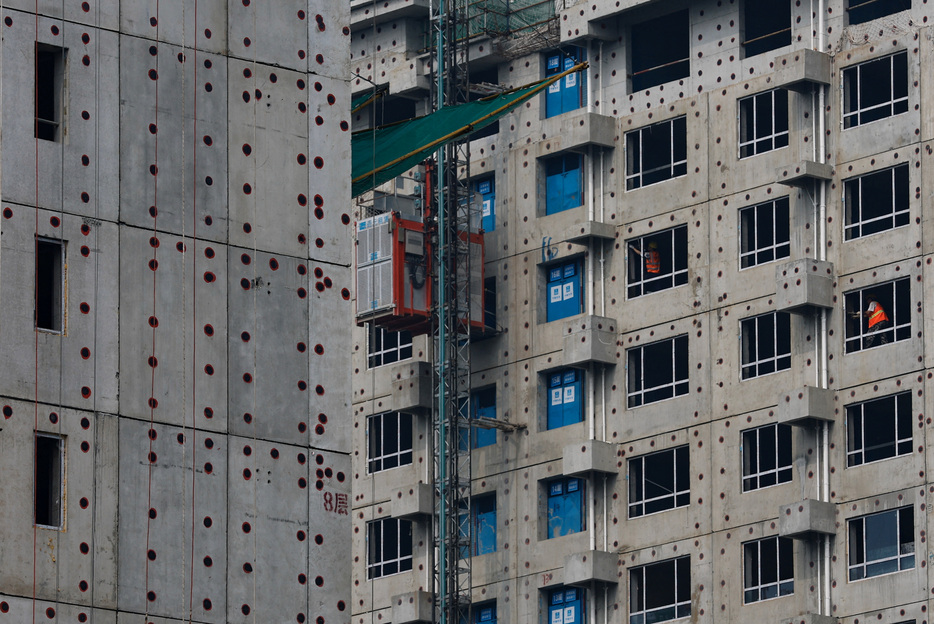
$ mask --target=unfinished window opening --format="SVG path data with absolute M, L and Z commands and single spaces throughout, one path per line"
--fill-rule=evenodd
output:
M 863 23 L 902 11 L 906 11 L 911 9 L 911 0 L 848 0 L 846 9 L 850 25 Z
M 627 350 L 628 394 L 627 393 L 628 407 L 632 408 L 688 393 L 688 339 L 686 334 L 674 338 L 645 345 Z
M 494 601 L 471 606 L 471 610 L 473 613 L 473 624 L 497 624 L 496 602 Z
M 790 45 L 792 37 L 791 28 L 791 0 L 747 0 L 741 5 L 742 27 L 742 47 L 745 59 L 750 57 Z
M 577 478 L 562 478 L 549 481 L 545 484 L 547 488 L 547 538 L 550 539 L 583 531 L 585 526 L 585 499 L 584 495 L 585 487 L 585 481 Z
M 906 163 L 901 165 L 844 181 L 845 225 L 845 239 L 851 240 L 909 224 L 909 167 Z
M 548 88 L 545 95 L 545 117 L 553 117 L 580 108 L 586 104 L 587 93 L 586 88 L 586 73 L 582 71 L 574 72 L 551 84 Z M 549 53 L 546 57 L 545 77 L 548 78 L 564 72 L 572 68 L 586 59 L 585 50 L 575 46 L 568 46 L 562 49 Z
M 790 253 L 790 230 L 789 197 L 785 197 L 740 209 L 740 265 L 743 269 L 789 257 Z
M 37 43 L 35 50 L 35 113 L 34 136 L 39 139 L 51 141 L 61 141 L 64 97 L 64 80 L 65 52 L 64 48 Z
M 742 432 L 743 493 L 792 481 L 792 430 L 790 425 L 780 424 L 772 424 Z
M 496 223 L 495 208 L 495 182 L 494 177 L 490 176 L 476 181 L 473 186 L 474 191 L 478 196 L 481 206 L 481 227 L 483 231 L 488 233 L 494 231 Z
M 469 406 L 471 420 L 484 419 L 496 419 L 496 386 L 493 385 L 471 392 Z M 463 452 L 469 449 L 476 449 L 496 444 L 496 429 L 492 427 L 486 427 L 475 425 L 470 427 L 463 427 L 459 432 L 459 450 Z M 462 408 L 462 414 L 466 413 L 466 409 Z
M 477 556 L 497 551 L 496 534 L 496 497 L 494 493 L 484 495 L 472 497 L 469 503 L 469 510 L 466 503 L 462 503 L 461 509 L 459 513 L 459 528 L 461 537 L 464 544 L 460 549 L 460 557 Z M 469 547 L 465 544 L 469 543 Z
M 915 568 L 915 554 L 913 515 L 913 508 L 909 506 L 860 517 L 848 522 L 849 534 L 849 581 L 853 581 Z
M 547 267 L 548 275 L 547 280 L 546 323 L 583 313 L 583 303 L 581 263 L 575 260 L 568 262 Z
M 411 521 L 394 518 L 385 518 L 367 523 L 367 579 L 374 579 L 412 570 L 413 547 L 412 526 Z
M 547 158 L 542 160 L 545 177 L 545 214 L 548 215 L 582 206 L 584 202 L 583 197 L 584 182 L 583 175 L 583 158 L 581 154 L 571 152 Z
M 36 243 L 35 321 L 37 329 L 61 333 L 64 327 L 64 243 L 60 241 L 39 238 Z
M 629 460 L 629 518 L 635 518 L 689 505 L 690 501 L 690 484 L 689 447 L 685 445 L 678 447 L 649 454 Z
M 469 74 L 470 88 L 470 93 L 469 97 L 470 101 L 475 101 L 498 93 L 504 90 L 504 87 L 500 86 L 499 82 L 498 67 L 494 66 L 484 70 L 478 70 L 472 69 Z M 499 131 L 499 121 L 497 120 L 485 127 L 471 134 L 468 140 L 473 141 L 496 135 Z
M 739 146 L 740 158 L 745 158 L 789 146 L 788 93 L 785 89 L 775 89 L 739 100 L 740 125 Z
M 410 331 L 392 331 L 378 326 L 371 322 L 367 324 L 368 330 L 367 350 L 368 358 L 368 368 L 373 368 L 412 358 L 412 336 Z
M 64 492 L 63 487 L 64 451 L 63 438 L 56 436 L 37 433 L 35 437 L 35 479 L 34 522 L 39 526 L 58 528 L 63 527 L 63 504 Z
M 411 464 L 413 460 L 413 418 L 411 414 L 398 412 L 388 412 L 367 417 L 368 456 L 368 472 L 371 474 L 405 465 Z
M 633 190 L 687 174 L 687 150 L 686 117 L 682 116 L 654 124 L 626 133 L 626 190 Z
M 792 538 L 774 536 L 744 544 L 744 603 L 751 603 L 794 594 L 794 547 Z
M 691 581 L 690 556 L 682 557 L 638 567 L 630 571 L 630 605 L 629 624 L 653 624 L 691 616 Z
M 496 315 L 497 307 L 497 303 L 496 299 L 497 293 L 496 277 L 488 277 L 484 279 L 484 330 L 490 332 L 494 332 L 498 330 Z
M 845 294 L 845 352 L 850 353 L 911 338 L 911 319 L 910 278 L 905 278 L 872 286 Z
M 688 257 L 687 225 L 682 226 L 627 241 L 628 258 L 627 273 L 627 293 L 629 299 L 686 284 L 688 280 Z
M 546 429 L 550 430 L 582 422 L 584 417 L 583 386 L 583 371 L 570 368 L 553 372 L 547 375 L 548 383 L 548 403 L 546 419 Z
M 548 622 L 555 624 L 583 624 L 587 621 L 585 616 L 584 605 L 585 590 L 578 588 L 568 588 L 562 587 L 548 592 Z
M 790 314 L 786 312 L 773 312 L 743 320 L 741 324 L 742 360 L 742 379 L 748 379 L 791 368 Z
M 903 113 L 908 112 L 908 73 L 907 50 L 843 69 L 843 128 L 851 128 Z
M 416 101 L 403 96 L 395 96 L 385 95 L 377 100 L 371 107 L 375 118 L 374 126 L 379 127 L 393 124 L 415 118 L 417 114 Z
M 631 30 L 631 77 L 632 92 L 637 92 L 659 85 L 688 77 L 690 72 L 690 26 L 688 9 L 634 25 Z
M 912 453 L 912 435 L 911 392 L 904 392 L 899 394 L 872 400 L 846 407 L 847 445 L 847 466 L 851 467 Z

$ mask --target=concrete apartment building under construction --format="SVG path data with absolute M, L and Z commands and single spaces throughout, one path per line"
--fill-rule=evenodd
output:
M 69 623 L 282 622 L 349 623 L 350 465 L 350 404 L 344 391 L 350 361 L 346 338 L 351 296 L 349 5 L 340 2 L 189 0 L 6 0 L 0 8 L 0 93 L 2 97 L 2 199 L 0 269 L 0 623 Z
M 934 196 L 934 5 L 924 0 L 575 0 L 537 2 L 470 2 L 469 68 L 475 96 L 533 83 L 586 60 L 587 68 L 566 76 L 470 142 L 469 183 L 483 209 L 485 327 L 470 339 L 470 417 L 482 423 L 464 443 L 471 453 L 471 496 L 461 523 L 472 624 L 567 624 L 691 622 L 927 622 L 934 586 L 926 537 L 934 483 L 929 475 L 934 347 L 927 340 L 934 230 L 925 214 Z M 371 321 L 356 330 L 352 357 L 353 571 L 351 624 L 408 624 L 434 618 L 433 346 L 427 336 Z M 387 93 L 352 117 L 355 131 L 430 112 L 433 3 L 423 0 L 352 1 L 352 94 Z M 389 207 L 418 212 L 428 178 L 421 168 L 382 187 L 376 200 L 357 200 L 357 220 Z

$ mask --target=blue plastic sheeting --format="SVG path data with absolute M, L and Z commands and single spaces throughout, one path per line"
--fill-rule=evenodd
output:
M 497 620 L 496 609 L 496 604 L 478 607 L 474 607 L 474 620 L 475 624 L 496 624 Z
M 573 261 L 549 267 L 546 313 L 546 321 L 552 321 L 580 314 L 582 310 L 582 284 L 578 261 Z
M 586 91 L 583 84 L 586 76 L 585 72 L 574 72 L 566 76 L 561 80 L 550 85 L 546 93 L 546 117 L 551 117 L 580 108 L 586 103 Z M 561 52 L 557 52 L 546 59 L 546 78 L 553 76 L 572 68 L 586 58 L 583 49 L 574 47 L 569 50 Z
M 459 515 L 459 525 L 462 538 L 466 537 L 469 529 L 470 532 L 470 548 L 468 553 L 467 547 L 462 547 L 460 555 L 463 558 L 491 553 L 496 551 L 497 547 L 496 536 L 496 505 L 495 494 L 471 498 L 471 520 L 468 527 L 468 514 L 465 508 Z
M 473 418 L 485 418 L 496 419 L 496 389 L 494 385 L 474 392 L 472 398 Z M 496 443 L 496 429 L 485 429 L 475 427 L 473 433 L 473 443 L 472 448 L 476 449 L 492 445 Z
M 576 478 L 563 478 L 548 482 L 548 527 L 547 538 L 552 538 L 579 532 L 584 529 L 584 481 Z
M 570 369 L 554 373 L 549 375 L 549 394 L 547 414 L 547 429 L 551 430 L 583 421 L 582 372 Z
M 575 588 L 563 588 L 549 592 L 549 624 L 582 624 L 584 620 L 583 615 L 583 594 L 582 590 Z
M 582 155 L 574 153 L 566 153 L 545 160 L 545 187 L 546 192 L 545 203 L 545 214 L 553 214 L 581 206 L 583 202 L 582 187 Z
M 495 186 L 493 177 L 479 181 L 475 184 L 475 191 L 481 195 L 482 207 L 482 213 L 481 226 L 484 232 L 490 232 L 495 230 Z

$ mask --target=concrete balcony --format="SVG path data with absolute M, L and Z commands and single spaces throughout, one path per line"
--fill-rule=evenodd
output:
M 390 403 L 390 410 L 420 413 L 431 410 L 433 398 L 433 373 L 431 365 L 427 362 L 415 362 L 408 362 L 394 366 L 391 371 L 392 383 L 392 391 Z
M 426 483 L 419 483 L 394 490 L 391 496 L 391 517 L 418 521 L 431 515 L 434 511 L 434 496 L 433 487 Z
M 393 20 L 405 18 L 417 18 L 422 17 L 426 19 L 430 18 L 430 0 L 352 0 L 350 23 L 353 30 L 369 27 Z
M 616 40 L 619 36 L 615 18 L 626 12 L 639 7 L 659 2 L 662 0 L 621 0 L 617 2 L 591 2 L 587 0 L 565 0 L 558 7 L 561 42 L 565 43 L 591 39 L 607 41 Z
M 595 440 L 589 440 L 579 443 L 573 443 L 564 447 L 562 473 L 567 476 L 580 476 L 592 473 L 615 474 L 619 473 L 617 453 L 617 445 Z
M 391 600 L 392 623 L 397 624 L 407 624 L 415 622 L 433 622 L 433 607 L 434 597 L 432 593 L 420 590 L 393 596 Z
M 827 85 L 831 84 L 832 64 L 831 55 L 809 49 L 802 49 L 776 58 L 774 64 L 778 72 L 775 80 L 776 86 L 803 93 L 810 93 L 815 86 L 822 85 Z
M 592 239 L 607 240 L 614 240 L 616 235 L 616 225 L 605 223 L 597 221 L 583 221 L 572 227 L 567 240 L 570 242 L 576 242 L 585 244 Z
M 783 393 L 779 396 L 776 412 L 778 422 L 804 427 L 810 427 L 821 423 L 834 421 L 834 390 L 806 386 L 793 392 Z
M 832 503 L 809 499 L 789 504 L 779 508 L 779 534 L 784 537 L 791 537 L 796 539 L 807 540 L 820 535 L 834 535 L 836 531 L 835 507 Z
M 802 160 L 783 167 L 779 167 L 776 171 L 776 182 L 785 185 L 798 187 L 808 185 L 812 183 L 816 180 L 831 180 L 833 168 L 830 164 L 807 160 Z
M 805 613 L 805 614 L 790 618 L 781 620 L 780 624 L 836 624 L 838 620 L 834 617 L 821 615 L 813 613 Z
M 617 361 L 616 355 L 617 349 L 617 333 L 615 320 L 603 317 L 593 316 L 577 317 L 566 323 L 563 338 L 563 354 L 562 363 L 567 366 L 574 366 L 578 367 L 593 364 L 614 365 Z
M 817 308 L 833 308 L 833 267 L 832 263 L 810 259 L 802 259 L 780 265 L 776 268 L 776 307 L 780 310 L 797 313 L 810 314 Z
M 544 156 L 570 150 L 575 150 L 579 151 L 586 147 L 593 146 L 605 148 L 612 148 L 616 146 L 616 118 L 586 111 L 586 107 L 542 120 L 541 125 L 541 131 L 545 138 L 538 143 L 542 149 L 540 156 Z
M 595 582 L 609 584 L 617 584 L 619 580 L 618 562 L 619 556 L 615 553 L 592 550 L 570 554 L 565 558 L 564 569 L 564 584 L 573 586 L 588 587 Z

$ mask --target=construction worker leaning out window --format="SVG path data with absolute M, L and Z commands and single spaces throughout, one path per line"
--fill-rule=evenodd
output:
M 658 275 L 661 271 L 661 263 L 660 254 L 657 249 L 657 243 L 653 241 L 648 243 L 646 252 L 641 251 L 635 246 L 630 244 L 629 246 L 632 251 L 643 258 L 645 267 L 645 272 L 651 275 Z
M 867 307 L 865 311 L 861 312 L 852 312 L 851 318 L 858 319 L 862 316 L 868 318 L 867 329 L 864 335 L 864 343 L 863 348 L 868 348 L 872 346 L 877 335 L 880 337 L 880 344 L 888 344 L 888 335 L 884 332 L 890 328 L 891 322 L 884 308 L 873 294 L 866 295 Z

